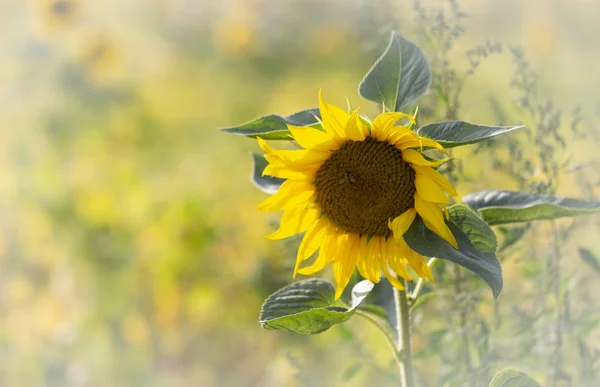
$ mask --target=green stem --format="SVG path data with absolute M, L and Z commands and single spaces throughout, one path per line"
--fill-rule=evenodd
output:
M 553 354 L 551 356 L 551 369 L 553 370 L 553 374 L 551 386 L 556 386 L 562 370 L 562 359 L 561 355 L 563 338 L 563 331 L 562 327 L 563 323 L 563 310 L 561 290 L 561 276 L 559 240 L 560 237 L 556 221 L 551 221 L 552 237 L 552 253 L 551 260 L 552 270 L 551 277 L 553 280 L 551 285 L 556 304 L 555 340 L 556 340 Z
M 419 279 L 416 284 L 414 289 L 408 297 L 409 304 L 412 305 L 417 299 L 419 297 L 425 282 L 423 278 L 419 278 Z M 429 259 L 427 263 L 427 265 L 431 268 L 436 261 L 435 257 Z
M 397 324 L 398 340 L 397 347 L 398 351 L 401 355 L 401 362 L 399 366 L 401 379 L 401 383 L 402 387 L 415 387 L 414 380 L 412 360 L 411 343 L 410 312 L 407 297 L 406 290 L 401 291 L 394 288 L 394 297 L 396 310 Z M 407 281 L 404 281 L 405 288 L 408 286 Z

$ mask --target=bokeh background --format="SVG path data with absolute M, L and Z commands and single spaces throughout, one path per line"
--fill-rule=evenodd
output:
M 388 348 L 375 330 L 357 318 L 320 335 L 307 337 L 263 330 L 257 322 L 260 305 L 267 295 L 291 281 L 290 261 L 296 240 L 276 244 L 263 238 L 277 224 L 276 215 L 256 212 L 256 206 L 265 196 L 250 183 L 251 152 L 259 150 L 255 141 L 217 131 L 271 112 L 287 114 L 316 105 L 319 87 L 332 104 L 362 106 L 363 113 L 377 114 L 377 107 L 356 95 L 357 84 L 387 43 L 392 29 L 421 45 L 432 61 L 435 88 L 420 102 L 423 122 L 455 117 L 474 122 L 529 125 L 527 131 L 488 144 L 457 150 L 454 155 L 461 159 L 455 180 L 461 193 L 488 188 L 519 189 L 594 199 L 599 192 L 600 39 L 600 3 L 593 0 L 476 0 L 450 1 L 285 0 L 127 0 L 2 0 L 0 4 L 0 386 L 396 386 Z M 549 386 L 598 386 L 600 339 L 598 217 L 594 217 L 499 230 L 506 289 L 495 304 L 484 283 L 465 270 L 442 264 L 436 268 L 438 281 L 427 288 L 428 301 L 414 312 L 416 365 L 423 386 L 483 386 L 503 366 L 518 366 Z

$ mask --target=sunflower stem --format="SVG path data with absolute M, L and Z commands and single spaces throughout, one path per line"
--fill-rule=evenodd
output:
M 394 298 L 395 302 L 398 339 L 397 347 L 398 351 L 401 355 L 401 361 L 399 367 L 401 382 L 401 387 L 415 387 L 414 380 L 412 360 L 411 342 L 410 312 L 406 290 L 400 290 L 394 288 Z M 404 285 L 406 289 L 408 285 L 407 281 L 404 281 Z
M 554 327 L 555 333 L 555 345 L 554 350 L 550 357 L 551 365 L 551 369 L 553 370 L 552 383 L 549 385 L 553 387 L 558 385 L 557 381 L 560 380 L 562 358 L 561 353 L 563 341 L 563 298 L 561 292 L 560 247 L 559 249 L 560 237 L 558 227 L 556 221 L 552 221 L 551 223 L 552 237 L 551 272 L 551 277 L 553 281 L 551 285 L 552 292 L 554 296 L 556 304 L 556 322 Z

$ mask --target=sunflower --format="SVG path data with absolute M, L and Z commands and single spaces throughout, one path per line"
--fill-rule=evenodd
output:
M 283 211 L 279 229 L 266 237 L 279 240 L 305 231 L 298 250 L 294 274 L 310 275 L 321 270 L 331 263 L 337 287 L 335 297 L 339 298 L 356 268 L 363 277 L 375 283 L 379 282 L 382 273 L 394 287 L 403 290 L 404 286 L 397 276 L 412 281 L 408 265 L 422 278 L 434 280 L 424 257 L 407 246 L 403 236 L 418 214 L 426 226 L 457 249 L 457 242 L 444 221 L 444 210 L 449 201 L 446 194 L 457 196 L 456 189 L 435 169 L 441 162 L 426 159 L 421 152 L 426 148 L 445 149 L 433 140 L 419 136 L 411 129 L 416 120 L 408 114 L 396 112 L 381 113 L 369 124 L 363 123 L 356 110 L 350 113 L 324 101 L 320 91 L 319 102 L 322 130 L 311 127 L 287 126 L 295 140 L 304 150 L 275 150 L 262 139 L 258 139 L 268 164 L 262 174 L 286 179 L 277 192 L 259 205 L 259 211 Z M 302 263 L 318 251 L 317 259 L 309 266 L 301 267 Z M 407 126 L 395 126 L 399 120 L 407 120 Z

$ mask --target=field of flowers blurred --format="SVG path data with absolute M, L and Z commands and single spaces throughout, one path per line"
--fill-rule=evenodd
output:
M 251 152 L 259 150 L 255 141 L 217 131 L 271 112 L 287 114 L 316 105 L 319 87 L 332 103 L 344 106 L 346 97 L 364 113 L 377 113 L 377 107 L 357 97 L 356 85 L 385 45 L 393 28 L 423 46 L 438 74 L 450 74 L 421 31 L 440 21 L 435 16 L 419 19 L 413 1 L 318 0 L 188 0 L 154 1 L 0 0 L 0 282 L 0 386 L 290 386 L 393 385 L 390 356 L 378 332 L 357 319 L 316 336 L 306 337 L 263 330 L 257 322 L 260 305 L 268 294 L 292 281 L 287 245 L 263 239 L 276 224 L 276 216 L 255 211 L 264 195 L 250 184 Z M 543 127 L 545 120 L 528 114 L 520 98 L 529 92 L 510 81 L 520 72 L 509 45 L 521 45 L 535 74 L 540 101 L 548 97 L 562 114 L 557 138 L 548 142 L 553 152 L 549 160 L 538 157 L 540 150 L 525 134 L 513 136 L 531 173 L 516 179 L 510 167 L 516 144 L 494 143 L 487 147 L 467 147 L 454 154 L 463 160 L 459 193 L 486 188 L 518 189 L 549 181 L 559 194 L 590 198 L 599 194 L 598 119 L 600 112 L 599 32 L 600 4 L 594 1 L 464 1 L 459 4 L 468 17 L 459 19 L 466 31 L 446 53 L 455 68 L 469 69 L 468 51 L 489 41 L 502 42 L 504 50 L 484 58 L 460 94 L 460 118 L 468 121 Z M 469 280 L 463 288 L 478 295 L 468 322 L 488 321 L 490 329 L 501 326 L 493 316 L 506 322 L 495 337 L 511 349 L 495 352 L 493 359 L 473 355 L 460 372 L 472 372 L 485 362 L 489 374 L 506 365 L 524 367 L 541 381 L 546 380 L 545 357 L 553 343 L 541 340 L 521 346 L 521 332 L 529 341 L 550 335 L 552 312 L 546 325 L 537 313 L 533 323 L 514 317 L 557 302 L 539 295 L 548 280 L 545 257 L 552 236 L 543 223 L 504 253 L 505 291 L 495 305 L 485 284 L 463 271 Z M 557 286 L 569 292 L 570 322 L 579 337 L 564 336 L 561 359 L 567 385 L 575 385 L 600 366 L 593 357 L 599 343 L 598 271 L 577 256 L 579 246 L 599 256 L 598 217 L 588 217 L 561 243 L 562 277 Z M 431 385 L 461 385 L 444 382 L 444 363 L 453 356 L 436 347 L 452 348 L 453 300 L 444 291 L 454 278 L 442 275 L 432 287 L 441 291 L 440 301 L 428 304 L 425 316 L 415 314 L 417 367 Z M 432 90 L 423 102 L 424 120 L 444 116 Z M 448 0 L 422 4 L 451 12 Z M 545 170 L 543 163 L 557 164 L 558 170 Z M 565 231 L 572 222 L 557 223 Z M 586 323 L 572 323 L 584 314 Z

